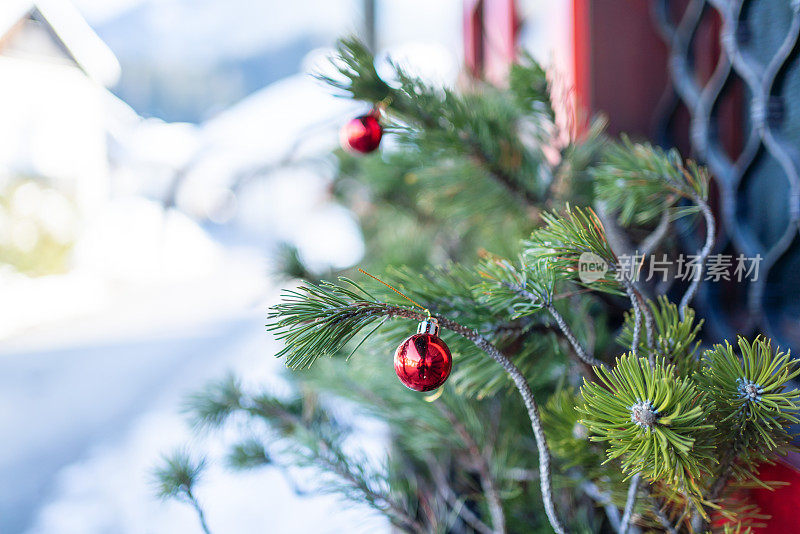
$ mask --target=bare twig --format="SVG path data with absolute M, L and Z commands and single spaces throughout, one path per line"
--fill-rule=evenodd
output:
M 670 209 L 666 209 L 662 212 L 662 216 L 657 227 L 641 242 L 641 254 L 646 257 L 653 253 L 668 234 L 670 228 L 671 218 Z
M 705 219 L 706 231 L 706 236 L 704 245 L 700 251 L 696 275 L 685 292 L 680 302 L 679 311 L 681 320 L 684 320 L 685 310 L 689 305 L 694 297 L 702 280 L 703 269 L 706 260 L 714 244 L 716 231 L 715 224 L 715 219 L 706 201 L 697 195 L 694 195 L 692 199 L 699 207 Z
M 636 324 L 641 324 L 642 318 L 644 321 L 648 351 L 648 359 L 651 367 L 655 367 L 655 331 L 654 318 L 650 309 L 639 291 L 631 280 L 625 280 L 623 283 L 627 294 L 632 304 L 635 319 L 634 328 L 634 339 L 631 348 L 634 356 L 638 356 L 638 345 L 639 337 Z
M 481 534 L 495 534 L 495 532 L 487 525 L 462 502 L 450 486 L 445 475 L 442 471 L 441 467 L 435 462 L 432 461 L 428 463 L 436 483 L 437 487 L 453 511 L 475 530 Z
M 661 525 L 668 534 L 677 534 L 678 530 L 671 522 L 668 516 L 664 512 L 661 507 L 654 503 L 653 508 L 653 512 L 655 516 L 658 520 Z
M 634 323 L 632 335 L 631 352 L 634 357 L 638 357 L 638 352 L 642 319 L 642 313 L 637 299 L 633 289 L 630 285 L 624 284 L 626 291 L 631 302 L 634 315 Z
M 645 326 L 646 340 L 648 348 L 648 358 L 651 368 L 655 366 L 655 357 L 656 353 L 655 340 L 655 323 L 652 311 L 647 303 L 639 292 L 635 292 L 637 297 L 640 299 L 640 304 Z
M 187 488 L 185 491 L 186 499 L 189 503 L 194 509 L 197 515 L 202 529 L 205 534 L 212 534 L 206 520 L 204 511 L 199 502 L 194 495 L 191 489 Z
M 544 306 L 554 319 L 561 332 L 571 345 L 577 357 L 585 363 L 591 366 L 606 366 L 603 362 L 591 355 L 580 343 L 562 315 L 557 311 L 552 302 L 547 302 Z M 506 287 L 535 303 L 539 303 L 540 299 L 534 294 L 522 287 L 513 284 L 505 283 Z
M 506 530 L 505 523 L 505 517 L 499 493 L 489 464 L 473 437 L 462 422 L 440 401 L 434 404 L 448 420 L 466 446 L 478 472 L 482 489 L 486 499 L 492 520 L 493 532 L 500 534 L 505 534 Z
M 563 317 L 552 304 L 544 306 L 554 319 L 565 337 L 569 342 L 580 360 L 592 366 L 606 367 L 603 362 L 589 354 L 587 350 L 580 344 L 575 335 Z
M 628 492 L 625 507 L 620 526 L 619 534 L 626 534 L 630 525 L 640 481 L 641 477 L 641 473 L 637 473 L 632 477 Z
M 583 492 L 597 503 L 603 506 L 607 517 L 611 525 L 615 532 L 619 532 L 621 524 L 621 520 L 618 508 L 612 503 L 610 494 L 601 491 L 596 484 L 588 481 L 585 481 L 580 484 L 580 487 Z

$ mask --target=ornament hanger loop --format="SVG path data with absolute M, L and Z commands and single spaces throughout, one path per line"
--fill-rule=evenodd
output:
M 429 310 L 407 296 L 389 284 L 381 280 L 377 277 L 371 274 L 360 268 L 358 268 L 358 271 L 374 279 L 387 287 L 413 304 L 417 307 L 425 312 L 429 321 L 432 316 Z M 434 319 L 436 323 L 438 330 L 438 320 Z
M 382 112 L 384 112 L 386 108 L 390 106 L 392 102 L 392 97 L 393 96 L 389 95 L 388 96 L 383 99 L 383 100 L 376 102 L 374 107 Z

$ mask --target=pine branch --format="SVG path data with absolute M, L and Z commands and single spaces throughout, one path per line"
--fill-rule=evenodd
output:
M 293 368 L 310 367 L 318 357 L 335 355 L 363 329 L 373 324 L 382 316 L 387 316 L 393 307 L 378 301 L 354 282 L 341 278 L 348 287 L 324 281 L 318 284 L 305 283 L 296 290 L 286 290 L 283 295 L 283 302 L 271 308 L 268 318 L 268 330 L 275 332 L 277 339 L 285 342 L 285 346 L 275 357 L 286 357 L 286 364 Z
M 499 312 L 510 311 L 514 318 L 524 317 L 545 308 L 553 318 L 560 332 L 572 347 L 579 361 L 592 366 L 604 366 L 603 362 L 593 357 L 580 343 L 562 315 L 558 312 L 553 303 L 555 283 L 554 271 L 548 259 L 538 259 L 532 262 L 527 262 L 522 258 L 519 267 L 505 259 L 487 254 L 480 267 L 480 272 L 486 282 L 480 287 L 485 295 L 484 300 L 491 308 Z
M 540 253 L 545 250 L 544 256 L 564 273 L 571 273 L 583 254 L 590 252 L 605 260 L 614 271 L 618 268 L 616 256 L 606 240 L 603 229 L 596 217 L 592 218 L 577 210 L 574 216 L 570 210 L 564 218 L 556 215 L 545 218 L 548 227 L 534 235 L 532 250 Z M 631 349 L 635 358 L 639 345 L 639 333 L 643 317 L 647 336 L 648 357 L 651 368 L 656 369 L 656 353 L 654 343 L 654 318 L 649 309 L 643 310 L 644 300 L 632 281 L 624 279 L 622 284 L 631 301 L 635 315 Z M 551 302 L 552 289 L 548 292 L 531 293 L 506 281 L 505 286 L 528 297 L 531 302 L 547 308 L 572 344 L 580 358 L 585 361 L 589 358 L 586 353 L 571 333 L 567 324 L 553 307 Z M 631 481 L 620 531 L 627 532 L 635 503 L 641 475 L 637 472 Z M 603 364 L 595 360 L 594 365 Z
M 197 516 L 200 523 L 202 529 L 205 534 L 211 534 L 211 531 L 208 525 L 206 520 L 204 511 L 195 497 L 192 491 L 188 490 L 186 494 L 187 498 L 189 501 Z
M 529 254 L 537 254 L 549 259 L 562 277 L 571 277 L 584 260 L 585 255 L 589 253 L 605 262 L 609 272 L 620 272 L 621 266 L 605 235 L 605 231 L 596 215 L 592 212 L 585 213 L 579 210 L 568 210 L 564 217 L 554 214 L 543 216 L 547 226 L 543 229 L 537 230 L 529 244 Z M 644 322 L 648 351 L 648 361 L 652 370 L 656 370 L 655 331 L 654 318 L 633 281 L 629 279 L 622 272 L 621 284 L 630 299 L 634 314 L 634 320 L 631 344 L 631 351 L 634 359 L 638 357 L 639 339 L 642 321 Z M 630 484 L 625 509 L 620 527 L 622 533 L 627 531 L 638 491 L 640 476 L 635 475 Z
M 314 464 L 336 474 L 352 487 L 364 495 L 368 503 L 374 508 L 387 512 L 395 524 L 408 528 L 415 532 L 423 530 L 422 525 L 401 506 L 388 496 L 380 493 L 374 489 L 359 476 L 350 469 L 346 461 L 342 461 L 343 457 L 342 453 L 335 451 L 330 443 L 323 441 L 319 441 L 323 454 L 314 457 Z M 335 459 L 330 458 L 331 453 Z
M 618 359 L 615 367 L 610 370 L 598 369 L 598 382 L 585 381 L 581 389 L 585 403 L 578 411 L 583 415 L 582 423 L 593 432 L 592 441 L 608 442 L 608 461 L 620 458 L 623 471 L 631 476 L 639 472 L 653 480 L 657 480 L 688 488 L 693 495 L 700 495 L 697 481 L 713 459 L 709 453 L 710 447 L 701 439 L 711 426 L 703 423 L 706 418 L 707 407 L 704 403 L 705 397 L 689 378 L 676 377 L 674 366 L 666 364 L 662 358 L 656 359 L 656 365 L 651 367 L 647 359 L 624 355 Z
M 315 403 L 304 400 L 284 401 L 265 394 L 250 396 L 243 393 L 237 381 L 230 377 L 210 386 L 205 393 L 192 396 L 187 407 L 191 411 L 196 428 L 219 428 L 237 412 L 261 419 L 281 438 L 288 439 L 292 444 L 283 451 L 293 457 L 296 463 L 316 467 L 334 476 L 342 484 L 337 487 L 353 500 L 362 502 L 387 515 L 392 523 L 409 531 L 417 532 L 424 529 L 417 520 L 386 490 L 388 483 L 380 477 L 370 475 L 367 469 L 368 465 L 363 458 L 356 458 L 346 454 L 340 447 L 345 428 Z M 235 445 L 229 457 L 240 468 L 259 467 L 271 463 L 271 459 L 261 443 L 252 441 Z
M 441 325 L 471 340 L 488 355 L 503 367 L 506 372 L 510 375 L 520 393 L 526 406 L 539 452 L 540 485 L 546 513 L 552 527 L 557 534 L 564 534 L 566 531 L 557 515 L 553 501 L 550 468 L 551 459 L 544 432 L 541 423 L 538 408 L 534 400 L 532 392 L 526 380 L 509 358 L 501 353 L 483 337 L 473 330 L 464 328 L 445 319 Z
M 233 446 L 228 456 L 228 462 L 231 467 L 243 470 L 266 466 L 275 464 L 261 441 L 254 438 L 250 438 Z M 297 493 L 303 493 L 305 492 L 295 491 Z
M 154 473 L 158 487 L 158 495 L 163 499 L 177 499 L 186 502 L 194 509 L 204 534 L 212 534 L 206 520 L 204 511 L 193 491 L 196 484 L 206 466 L 205 459 L 193 460 L 186 451 L 176 451 L 172 455 L 163 457 L 163 464 L 155 469 Z
M 555 324 L 541 316 L 537 316 L 540 306 L 512 292 L 500 282 L 506 275 L 490 260 L 486 260 L 476 269 L 450 264 L 416 273 L 406 269 L 390 269 L 387 281 L 407 295 L 442 316 L 447 316 L 465 326 L 478 329 L 502 352 L 514 352 L 515 363 L 535 388 L 548 382 L 547 374 L 560 368 L 559 356 L 564 351 L 559 340 L 563 335 Z M 464 338 L 449 335 L 445 331 L 444 336 L 454 354 L 459 354 L 460 360 L 449 380 L 463 395 L 480 398 L 496 395 L 497 391 L 515 387 L 502 369 L 486 364 L 485 355 L 474 344 Z M 407 325 L 395 324 L 382 329 L 387 346 L 385 350 L 391 350 L 390 345 L 408 337 Z M 524 287 L 541 295 L 547 290 L 548 284 L 543 283 L 549 274 L 544 269 L 541 278 L 530 273 L 519 273 L 525 277 Z M 374 296 L 397 301 L 396 296 L 379 288 L 377 294 L 370 289 Z
M 416 522 L 401 505 L 397 503 L 388 495 L 373 487 L 363 474 L 364 463 L 348 456 L 341 449 L 339 424 L 313 404 L 310 410 L 307 402 L 299 402 L 288 404 L 266 395 L 260 395 L 253 398 L 251 403 L 245 403 L 242 409 L 250 415 L 261 418 L 270 424 L 280 435 L 293 438 L 305 451 L 293 451 L 307 456 L 304 463 L 320 467 L 342 479 L 346 485 L 361 494 L 369 505 L 384 512 L 388 511 L 390 516 L 406 526 L 415 526 Z
M 756 480 L 755 473 L 759 464 L 770 460 L 771 455 L 782 452 L 794 437 L 787 429 L 788 425 L 800 422 L 796 415 L 800 407 L 800 390 L 788 389 L 791 380 L 800 374 L 799 364 L 786 353 L 772 349 L 770 341 L 760 337 L 751 342 L 740 336 L 738 340 L 739 357 L 730 344 L 716 345 L 702 356 L 703 369 L 696 376 L 712 401 L 715 420 L 717 447 L 723 451 L 717 474 L 708 491 L 708 499 L 713 501 L 719 498 L 730 480 L 748 478 Z
M 189 415 L 192 426 L 198 431 L 221 426 L 233 412 L 242 408 L 241 403 L 243 395 L 239 381 L 233 375 L 229 375 L 224 378 L 210 385 L 203 391 L 190 395 L 184 404 L 183 411 Z
M 289 291 L 283 303 L 272 307 L 268 328 L 276 332 L 276 338 L 285 340 L 286 346 L 278 355 L 287 357 L 287 362 L 308 366 L 321 355 L 331 355 L 337 352 L 363 328 L 383 317 L 388 318 L 397 317 L 421 321 L 429 317 L 425 313 L 375 300 L 355 283 L 343 280 L 356 289 L 351 289 L 328 283 L 317 285 L 307 284 L 296 291 Z M 556 532 L 560 534 L 566 532 L 556 513 L 553 501 L 550 471 L 550 454 L 540 420 L 538 409 L 528 382 L 513 362 L 477 331 L 444 317 L 435 317 L 442 328 L 452 331 L 470 341 L 494 360 L 506 371 L 521 395 L 527 410 L 539 453 L 540 481 L 542 496 L 549 521 Z
M 639 307 L 638 300 L 632 289 L 627 284 L 625 287 L 632 306 L 633 314 L 633 324 L 631 340 L 631 353 L 634 357 L 638 357 L 639 343 L 641 332 L 642 317 L 641 308 Z
M 649 309 L 642 296 L 631 280 L 624 280 L 622 283 L 630 300 L 634 312 L 635 322 L 641 325 L 642 319 L 644 322 L 648 351 L 648 360 L 652 368 L 655 366 L 655 325 L 654 318 L 650 309 Z M 636 327 L 634 327 L 634 338 L 631 345 L 632 352 L 636 355 L 638 350 L 638 344 L 639 334 Z M 636 345 L 636 351 L 634 351 L 634 341 Z M 637 329 L 640 330 L 641 326 Z
M 519 416 L 526 417 L 514 397 L 505 395 L 485 400 L 467 399 L 451 381 L 444 385 L 434 403 L 422 396 L 410 394 L 380 362 L 362 357 L 355 367 L 341 360 L 318 361 L 311 372 L 295 375 L 304 386 L 331 396 L 351 401 L 368 414 L 386 422 L 393 431 L 393 457 L 409 457 L 413 463 L 429 466 L 428 474 L 435 475 L 437 464 L 451 462 L 447 477 L 432 477 L 442 498 L 467 523 L 470 508 L 460 508 L 463 502 L 475 499 L 481 506 L 483 520 L 490 525 L 489 490 L 471 496 L 474 473 L 479 482 L 487 477 L 479 472 L 489 473 L 488 480 L 496 487 L 498 497 L 521 488 L 510 474 L 520 469 L 529 470 L 527 464 L 532 461 L 530 451 L 534 443 L 525 431 Z M 385 354 L 381 347 L 373 347 L 369 354 Z M 442 413 L 450 413 L 457 419 L 455 424 Z M 469 485 L 469 489 L 455 483 L 462 479 Z M 460 437 L 465 431 L 471 436 L 471 440 Z M 514 505 L 517 510 L 522 503 L 515 498 Z M 401 477 L 408 475 L 405 470 L 397 474 Z M 489 488 L 488 484 L 481 482 L 481 488 Z M 481 462 L 485 462 L 485 468 L 477 468 Z M 525 465 L 520 468 L 508 466 Z
M 593 170 L 598 198 L 612 210 L 617 212 L 621 223 L 628 226 L 633 223 L 644 224 L 654 220 L 660 213 L 663 218 L 659 228 L 668 228 L 668 220 L 663 217 L 672 211 L 680 199 L 684 199 L 694 204 L 696 208 L 684 208 L 674 216 L 681 216 L 699 210 L 703 215 L 706 227 L 706 238 L 698 258 L 698 271 L 683 296 L 679 308 L 682 319 L 684 311 L 690 304 L 702 280 L 702 270 L 715 241 L 715 219 L 707 203 L 709 178 L 706 170 L 690 161 L 685 165 L 676 149 L 666 152 L 649 144 L 635 144 L 624 136 L 622 142 L 609 147 L 605 155 L 604 162 Z M 648 252 L 653 246 L 651 241 L 646 248 Z M 618 194 L 621 189 L 626 190 L 624 195 Z M 660 239 L 658 228 L 654 235 Z
M 631 342 L 631 353 L 633 357 L 637 358 L 642 318 L 644 318 L 648 352 L 648 362 L 652 370 L 656 370 L 656 358 L 654 326 L 654 318 L 632 280 L 624 279 L 622 283 L 631 302 L 634 312 L 634 323 Z M 631 480 L 628 492 L 620 530 L 621 534 L 626 534 L 629 526 L 636 500 L 642 472 L 638 472 Z M 665 358 L 665 363 L 669 363 Z
M 609 243 L 603 226 L 597 215 L 590 209 L 573 208 L 568 205 L 562 216 L 555 212 L 541 215 L 546 226 L 534 231 L 530 239 L 523 243 L 523 253 L 525 258 L 532 258 L 539 262 L 544 262 L 552 278 L 577 283 L 593 290 L 615 294 L 621 294 L 620 280 L 615 275 L 620 272 L 620 263 Z M 588 264 L 604 266 L 605 270 L 597 279 L 587 279 L 581 275 L 581 269 Z
M 637 472 L 631 479 L 628 491 L 626 501 L 622 518 L 620 522 L 620 527 L 619 534 L 627 534 L 630 525 L 639 487 L 641 479 L 641 472 Z
M 566 532 L 560 520 L 557 515 L 553 501 L 550 468 L 551 459 L 546 439 L 541 424 L 538 408 L 526 379 L 510 359 L 495 348 L 489 341 L 474 330 L 461 325 L 443 317 L 436 317 L 441 327 L 454 332 L 471 341 L 491 358 L 501 365 L 511 378 L 519 392 L 527 409 L 539 453 L 540 482 L 543 501 L 548 518 L 553 529 L 559 534 Z M 420 321 L 426 318 L 425 314 L 404 308 L 393 306 L 389 306 L 386 310 L 386 315 L 390 317 L 402 317 Z
M 542 214 L 542 220 L 546 223 L 544 227 L 535 231 L 527 244 L 528 253 L 536 257 L 549 258 L 553 261 L 553 266 L 565 273 L 577 273 L 577 266 L 582 254 L 589 252 L 594 254 L 606 262 L 613 273 L 618 266 L 618 260 L 607 240 L 602 224 L 596 214 L 589 208 L 584 209 L 568 206 L 562 215 L 555 212 Z
M 661 221 L 656 230 L 648 238 L 645 249 L 648 254 L 663 237 L 669 227 L 669 211 L 679 198 L 689 199 L 697 205 L 706 219 L 707 233 L 705 245 L 700 253 L 699 271 L 681 300 L 679 317 L 682 321 L 702 278 L 702 268 L 714 242 L 714 219 L 706 203 L 708 187 L 707 173 L 692 162 L 685 168 L 677 151 L 666 153 L 649 145 L 635 145 L 623 137 L 623 143 L 610 148 L 606 156 L 606 161 L 594 171 L 597 193 L 600 200 L 620 214 L 620 221 L 627 226 L 633 222 L 644 223 L 654 219 L 657 212 L 662 212 Z M 643 318 L 647 339 L 647 355 L 651 367 L 655 367 L 656 350 L 655 343 L 655 317 L 632 280 L 623 280 L 623 285 L 632 303 L 634 319 L 632 331 L 631 349 L 634 356 L 638 353 L 640 325 Z M 621 531 L 626 531 L 636 497 L 639 480 L 635 477 L 630 486 Z M 619 195 L 618 190 L 626 187 L 626 195 Z
M 639 485 L 641 477 L 641 473 L 637 472 L 630 482 L 622 518 L 620 524 L 620 534 L 627 534 L 636 500 Z M 631 344 L 631 354 L 634 358 L 638 358 L 638 351 L 642 317 L 641 309 L 638 303 L 637 297 L 630 284 L 624 284 L 627 293 L 632 304 L 634 315 Z M 652 368 L 655 366 L 654 356 L 650 353 L 649 362 Z
M 677 150 L 665 151 L 648 143 L 633 143 L 624 135 L 621 142 L 608 146 L 602 162 L 592 170 L 597 198 L 605 203 L 610 210 L 617 212 L 620 223 L 627 227 L 633 224 L 647 224 L 659 218 L 665 209 L 672 209 L 682 199 L 693 201 L 697 198 L 707 199 L 709 179 L 707 171 L 690 160 L 685 166 Z M 687 214 L 689 210 L 682 210 L 678 215 Z
M 543 145 L 549 143 L 556 129 L 550 105 L 546 72 L 531 58 L 527 58 L 513 68 L 515 81 L 506 92 L 486 85 L 481 93 L 458 94 L 446 88 L 432 87 L 394 63 L 389 64 L 398 83 L 394 87 L 381 80 L 374 66 L 375 59 L 364 44 L 355 39 L 346 39 L 339 42 L 337 57 L 333 62 L 339 76 L 317 76 L 322 80 L 353 98 L 381 105 L 389 119 L 395 119 L 389 130 L 398 134 L 402 141 L 438 158 L 452 156 L 470 159 L 486 172 L 493 180 L 526 206 L 537 206 L 549 197 L 552 171 L 541 149 Z M 522 135 L 532 133 L 536 142 L 527 147 L 519 140 Z M 530 125 L 532 131 L 519 131 Z
M 660 296 L 654 301 L 648 301 L 647 304 L 654 319 L 655 341 L 655 355 L 664 357 L 667 362 L 675 364 L 681 375 L 686 376 L 691 376 L 698 370 L 699 362 L 696 352 L 700 342 L 698 338 L 703 321 L 695 322 L 695 312 L 690 308 L 686 309 L 682 319 L 676 305 L 671 303 L 666 296 Z M 633 341 L 634 317 L 632 313 L 626 313 L 625 322 L 617 340 L 620 345 L 630 347 Z M 649 356 L 652 351 L 646 344 L 640 342 L 639 350 Z

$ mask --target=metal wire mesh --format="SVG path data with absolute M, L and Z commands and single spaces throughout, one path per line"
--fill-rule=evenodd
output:
M 800 349 L 800 243 L 798 237 L 800 217 L 800 64 L 800 1 L 796 0 L 655 0 L 652 5 L 654 21 L 668 49 L 671 81 L 656 112 L 658 141 L 666 145 L 678 145 L 678 129 L 685 128 L 693 156 L 708 165 L 715 179 L 714 203 L 721 228 L 714 252 L 762 258 L 757 279 L 749 283 L 706 283 L 696 303 L 708 319 L 707 327 L 714 338 L 732 338 L 738 333 L 750 334 L 760 330 L 775 338 L 782 346 Z M 691 245 L 697 229 L 685 229 L 684 235 Z

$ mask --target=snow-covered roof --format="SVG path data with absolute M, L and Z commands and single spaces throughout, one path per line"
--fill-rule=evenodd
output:
M 33 12 L 37 12 L 50 28 L 74 61 L 90 78 L 107 87 L 115 84 L 120 75 L 120 65 L 115 55 L 92 29 L 74 5 L 68 0 L 1 0 L 0 5 L 0 39 L 4 36 L 21 20 Z

